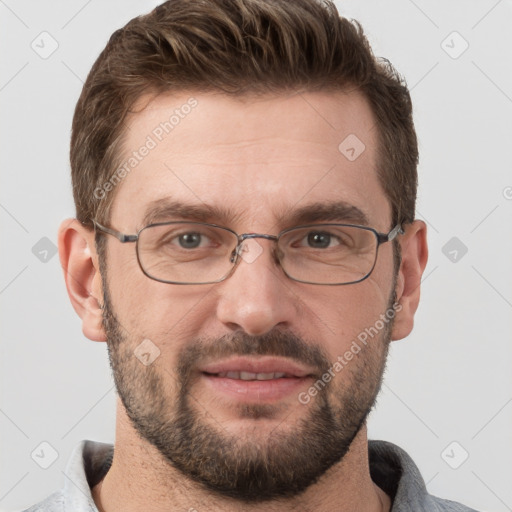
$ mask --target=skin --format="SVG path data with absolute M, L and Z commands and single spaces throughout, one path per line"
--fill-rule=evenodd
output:
M 164 197 L 228 208 L 234 214 L 228 227 L 239 233 L 277 233 L 286 227 L 286 214 L 310 203 L 344 200 L 365 212 L 370 226 L 383 233 L 391 230 L 391 207 L 377 179 L 376 132 L 373 116 L 365 99 L 356 92 L 317 92 L 292 95 L 235 98 L 194 92 L 199 105 L 117 185 L 109 226 L 133 235 L 140 229 L 145 206 L 152 200 Z M 386 309 L 394 292 L 401 307 L 388 334 L 383 332 L 335 378 L 329 392 L 335 406 L 342 408 L 335 394 L 354 385 L 367 360 L 374 370 L 371 392 L 377 392 L 389 342 L 409 335 L 419 300 L 421 277 L 427 262 L 426 226 L 421 220 L 404 226 L 405 234 L 398 237 L 403 259 L 395 281 L 391 243 L 381 245 L 375 269 L 367 280 L 347 286 L 319 286 L 295 282 L 287 278 L 271 257 L 272 241 L 257 239 L 264 251 L 251 263 L 241 262 L 229 279 L 210 285 L 169 285 L 147 278 L 139 269 L 133 244 L 123 244 L 107 235 L 108 290 L 111 303 L 131 351 L 147 337 L 162 351 L 152 369 L 162 375 L 166 403 L 171 409 L 176 392 L 176 366 L 180 352 L 199 337 L 211 340 L 238 333 L 258 337 L 280 330 L 291 332 L 322 351 L 331 362 L 346 351 L 359 332 L 372 325 Z M 226 511 L 322 510 L 365 511 L 390 510 L 391 500 L 369 477 L 366 425 L 361 426 L 345 456 L 302 493 L 281 500 L 247 504 L 213 493 L 184 475 L 165 460 L 157 448 L 137 434 L 122 402 L 118 399 L 114 463 L 104 480 L 92 490 L 99 511 L 219 510 Z M 81 318 L 84 336 L 94 341 L 107 342 L 101 307 L 104 291 L 93 233 L 74 219 L 65 220 L 59 230 L 59 253 L 72 306 Z M 302 419 L 310 421 L 315 399 L 307 405 L 300 404 L 295 393 L 274 403 L 271 417 L 244 418 L 231 399 L 212 390 L 198 378 L 190 387 L 197 404 L 194 409 L 209 426 L 222 425 L 225 433 L 247 444 L 265 444 L 273 431 L 291 436 Z M 176 93 L 141 99 L 143 108 L 129 118 L 125 154 L 140 147 L 153 129 L 193 95 Z M 352 163 L 337 148 L 349 134 L 355 134 L 367 147 Z

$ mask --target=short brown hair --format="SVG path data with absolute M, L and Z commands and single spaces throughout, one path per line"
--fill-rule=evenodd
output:
M 85 224 L 92 225 L 92 220 L 107 224 L 115 191 L 98 198 L 95 191 L 112 177 L 120 163 L 125 119 L 137 100 L 145 93 L 158 94 L 167 91 L 219 91 L 232 95 L 301 91 L 358 89 L 368 100 L 376 120 L 379 134 L 378 169 L 379 180 L 391 204 L 393 222 L 413 222 L 415 213 L 418 153 L 410 96 L 402 79 L 388 61 L 375 58 L 359 24 L 341 17 L 333 3 L 311 0 L 169 0 L 146 15 L 137 17 L 113 34 L 89 73 L 74 113 L 70 153 L 73 189 L 77 218 Z

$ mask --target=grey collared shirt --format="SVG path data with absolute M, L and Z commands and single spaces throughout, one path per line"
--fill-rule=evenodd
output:
M 475 510 L 455 502 L 438 498 L 428 494 L 424 481 L 416 465 L 405 451 L 392 443 L 381 441 L 369 441 L 370 472 L 373 481 L 391 497 L 393 501 L 391 512 L 476 512 Z M 114 445 L 85 440 L 74 449 L 65 471 L 67 477 L 63 488 L 24 512 L 98 512 L 91 494 L 91 488 L 104 478 L 112 463 Z

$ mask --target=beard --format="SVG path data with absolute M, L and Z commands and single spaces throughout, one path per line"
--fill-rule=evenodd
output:
M 253 503 L 297 496 L 317 481 L 330 468 L 343 459 L 374 405 L 381 386 L 389 344 L 392 320 L 339 372 L 326 384 L 307 405 L 297 404 L 288 416 L 298 407 L 305 407 L 297 420 L 287 422 L 287 415 L 268 435 L 258 436 L 258 422 L 283 414 L 283 406 L 272 404 L 238 404 L 235 409 L 238 418 L 254 419 L 252 434 L 228 432 L 209 412 L 194 393 L 198 370 L 201 363 L 235 355 L 282 356 L 316 369 L 313 381 L 320 379 L 333 365 L 318 343 L 306 342 L 291 332 L 275 329 L 261 336 L 252 336 L 239 332 L 216 338 L 190 339 L 177 354 L 177 363 L 172 373 L 157 361 L 146 367 L 134 355 L 134 350 L 142 338 L 128 335 L 114 313 L 105 278 L 103 285 L 104 295 L 103 320 L 108 342 L 109 358 L 118 394 L 133 426 L 142 439 L 152 444 L 169 465 L 213 493 L 247 503 Z M 389 308 L 395 302 L 390 299 Z

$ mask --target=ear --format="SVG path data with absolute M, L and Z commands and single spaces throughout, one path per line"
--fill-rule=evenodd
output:
M 422 221 L 416 220 L 405 227 L 405 234 L 401 236 L 399 241 L 401 248 L 401 264 L 397 278 L 396 291 L 396 302 L 400 303 L 401 309 L 397 311 L 393 326 L 391 340 L 399 340 L 409 335 L 412 330 L 414 323 L 414 316 L 418 306 L 420 297 L 420 287 L 422 275 L 426 266 L 428 257 L 428 252 L 426 236 L 426 224 Z
M 99 264 L 94 241 L 94 230 L 85 226 L 76 219 L 66 219 L 59 227 L 58 239 L 59 255 L 68 294 L 74 309 L 82 320 L 82 330 L 84 335 L 92 341 L 106 341 L 106 336 L 103 328 L 101 303 L 103 299 L 103 292 Z

